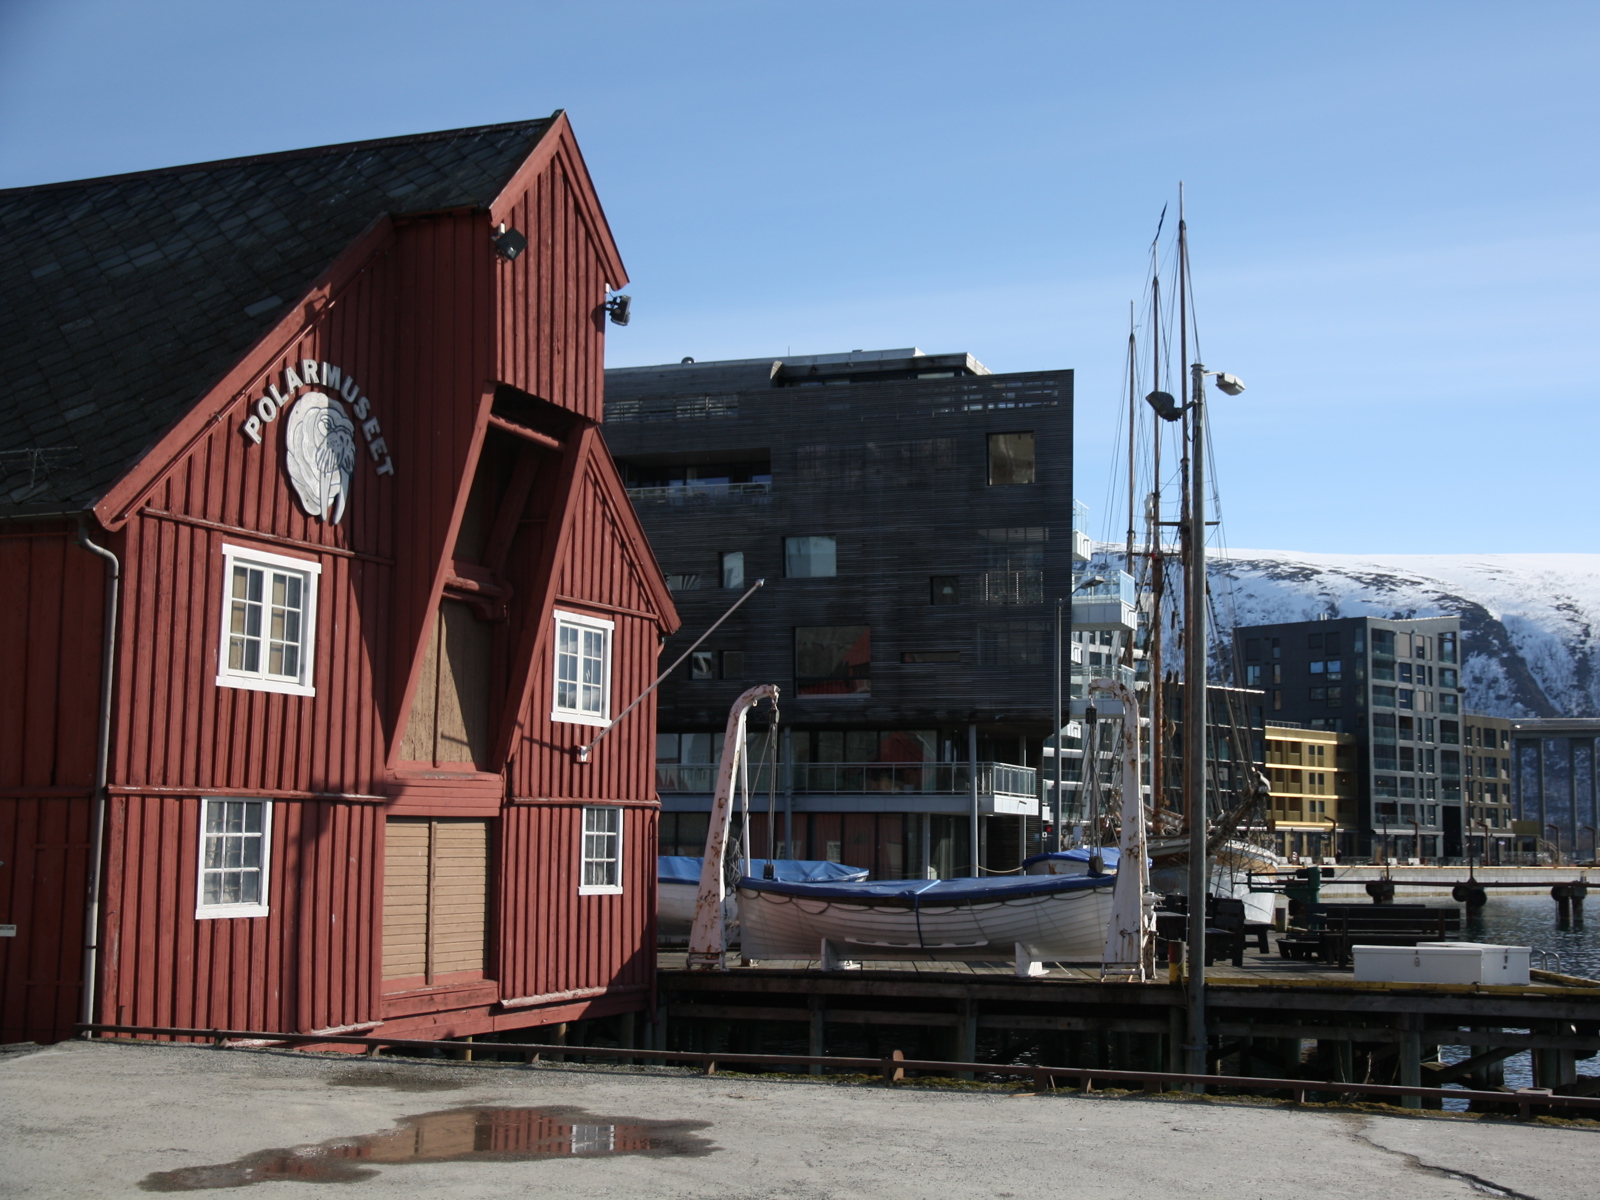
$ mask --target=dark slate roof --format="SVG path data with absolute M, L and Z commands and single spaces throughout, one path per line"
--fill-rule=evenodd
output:
M 350 242 L 379 216 L 488 206 L 554 122 L 552 118 L 264 155 L 88 180 L 0 191 L 0 472 L 0 516 L 88 509 L 297 300 Z

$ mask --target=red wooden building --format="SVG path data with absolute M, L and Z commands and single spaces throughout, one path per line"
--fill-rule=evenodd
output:
M 565 116 L 544 120 L 324 148 L 0 192 L 0 365 L 0 861 L 0 1041 L 60 1038 L 79 1020 L 156 1026 L 463 1036 L 647 1009 L 653 984 L 656 828 L 652 701 L 639 706 L 580 765 L 575 753 L 649 684 L 677 615 L 599 433 L 607 297 L 625 273 Z

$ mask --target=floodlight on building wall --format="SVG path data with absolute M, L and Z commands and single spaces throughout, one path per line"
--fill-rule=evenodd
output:
M 603 306 L 613 324 L 626 327 L 629 323 L 631 310 L 631 297 L 625 294 L 612 294 Z
M 492 238 L 496 251 L 508 261 L 514 261 L 527 247 L 527 238 L 519 231 L 501 223 Z

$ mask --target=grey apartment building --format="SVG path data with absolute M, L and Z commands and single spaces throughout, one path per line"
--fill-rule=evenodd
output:
M 1339 833 L 1341 857 L 1462 858 L 1466 851 L 1463 791 L 1463 707 L 1460 680 L 1460 624 L 1456 617 L 1397 620 L 1357 617 L 1241 627 L 1234 632 L 1236 666 L 1245 687 L 1261 688 L 1264 721 L 1355 734 L 1359 795 L 1356 827 Z
M 1070 596 L 1074 562 L 1088 558 L 1072 531 L 1072 371 L 993 374 L 969 355 L 896 350 L 639 367 L 607 371 L 605 436 L 678 605 L 684 628 L 663 648 L 663 666 L 694 641 L 758 578 L 767 582 L 660 688 L 658 782 L 663 802 L 662 853 L 700 853 L 723 728 L 731 702 L 753 682 L 776 682 L 783 692 L 776 770 L 757 772 L 753 842 L 757 852 L 845 861 L 889 878 L 964 875 L 971 869 L 971 812 L 979 811 L 978 854 L 984 867 L 1009 870 L 1039 845 L 1039 762 L 1053 725 L 1055 599 Z M 759 756 L 766 732 L 752 729 L 753 754 Z

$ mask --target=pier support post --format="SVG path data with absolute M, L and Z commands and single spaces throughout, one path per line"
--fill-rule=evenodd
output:
M 1179 1004 L 1168 1007 L 1167 1061 L 1166 1070 L 1173 1073 L 1184 1073 L 1187 1062 L 1184 1046 L 1186 1031 L 1186 1011 Z
M 1577 1081 L 1576 1052 L 1570 1049 L 1534 1049 L 1532 1055 L 1533 1087 L 1538 1088 L 1554 1089 Z M 1572 1035 L 1576 1027 L 1566 1022 L 1550 1022 L 1545 1031 L 1558 1035 Z
M 967 998 L 959 1002 L 957 1029 L 957 1061 L 974 1062 L 976 1058 L 978 1020 L 977 1003 Z M 959 1072 L 958 1077 L 964 1079 L 974 1079 L 973 1072 Z
M 552 1025 L 548 1043 L 555 1045 L 566 1045 L 568 1041 L 568 1023 L 563 1022 Z M 563 1062 L 567 1057 L 563 1054 L 552 1054 L 547 1061 Z
M 1398 1065 L 1399 1083 L 1403 1086 L 1421 1086 L 1421 1071 L 1422 1051 L 1419 1015 L 1405 1014 L 1400 1019 L 1401 1039 L 1399 1045 Z M 1420 1096 L 1405 1096 L 1400 1098 L 1400 1105 L 1405 1108 L 1420 1109 L 1422 1105 Z
M 808 1047 L 808 1056 L 819 1057 L 825 1054 L 824 1026 L 825 1020 L 824 996 L 814 993 L 809 998 L 810 1013 Z M 808 1072 L 813 1075 L 822 1075 L 822 1068 L 820 1064 L 814 1064 L 808 1067 Z

